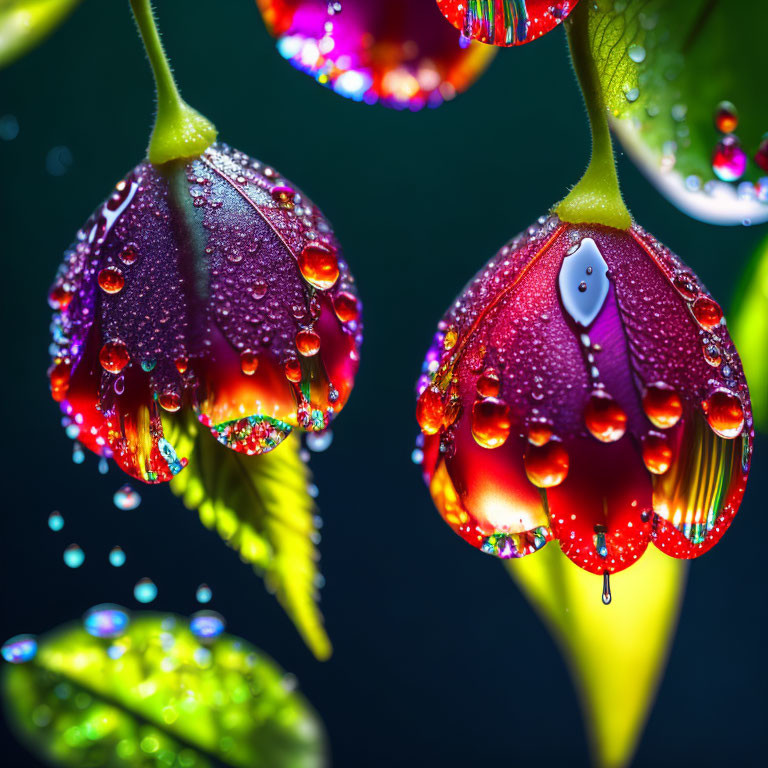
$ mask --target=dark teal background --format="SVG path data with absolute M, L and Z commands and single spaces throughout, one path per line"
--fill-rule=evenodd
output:
M 0 144 L 3 403 L 2 636 L 47 630 L 106 600 L 135 607 L 131 586 L 146 575 L 160 587 L 154 608 L 191 613 L 197 584 L 208 582 L 232 632 L 249 638 L 294 673 L 328 725 L 335 766 L 586 766 L 588 757 L 577 701 L 555 645 L 499 564 L 467 546 L 442 523 L 409 456 L 415 434 L 413 385 L 436 322 L 464 282 L 509 238 L 543 213 L 580 177 L 590 149 L 582 102 L 568 64 L 562 29 L 518 50 L 504 51 L 472 90 L 434 112 L 402 113 L 346 101 L 291 68 L 275 51 L 252 1 L 158 1 L 162 28 L 185 98 L 216 122 L 223 140 L 276 167 L 318 203 L 333 223 L 364 297 L 366 333 L 362 365 L 353 397 L 334 427 L 334 445 L 313 460 L 323 518 L 323 607 L 336 652 L 330 663 L 316 663 L 260 580 L 164 488 L 139 488 L 145 502 L 134 512 L 117 511 L 110 496 L 125 479 L 114 467 L 102 478 L 92 455 L 76 467 L 46 381 L 49 312 L 45 296 L 63 251 L 88 215 L 144 153 L 153 111 L 151 78 L 125 1 L 89 0 L 39 49 L 0 74 L 0 113 L 18 116 L 19 138 Z M 669 666 L 638 753 L 636 766 L 748 766 L 764 764 L 766 707 L 765 441 L 758 443 L 745 503 L 731 530 L 712 552 L 695 562 Z M 687 218 L 661 199 L 627 160 L 619 161 L 625 196 L 637 220 L 684 257 L 725 304 L 762 229 L 711 227 Z M 66 176 L 52 177 L 45 171 L 45 154 L 55 145 L 69 146 L 75 162 Z M 37 765 L 2 727 L 2 765 Z M 65 568 L 60 554 L 71 541 L 83 545 L 87 561 L 77 572 Z M 129 558 L 121 570 L 109 567 L 106 554 L 119 543 Z M 60 534 L 49 531 L 45 522 L 52 508 L 61 510 L 67 523 Z

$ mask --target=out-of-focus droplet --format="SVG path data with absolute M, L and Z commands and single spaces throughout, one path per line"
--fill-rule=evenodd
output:
M 570 461 L 567 451 L 560 441 L 553 438 L 541 446 L 531 445 L 524 456 L 524 461 L 527 477 L 532 484 L 540 488 L 555 487 L 564 481 L 568 473 Z
M 721 101 L 716 108 L 714 118 L 715 127 L 722 133 L 727 134 L 731 133 L 738 127 L 738 114 L 734 105 L 729 101 Z
M 768 134 L 765 134 L 762 139 L 754 158 L 757 165 L 764 171 L 768 172 Z
M 585 408 L 584 417 L 585 424 L 592 435 L 602 442 L 608 443 L 617 441 L 625 434 L 627 426 L 627 415 L 617 402 L 602 390 L 595 390 L 591 395 Z
M 663 474 L 670 468 L 672 461 L 672 450 L 665 434 L 651 432 L 642 438 L 642 456 L 647 469 L 652 473 L 658 475 Z
M 683 411 L 682 402 L 677 392 L 671 386 L 658 382 L 647 386 L 642 399 L 643 408 L 646 415 L 653 425 L 661 429 L 667 429 L 673 427 L 680 420 Z
M 67 566 L 74 569 L 79 568 L 83 563 L 85 559 L 85 555 L 81 547 L 76 544 L 71 544 L 64 550 L 63 559 Z
M 64 519 L 59 511 L 52 511 L 48 518 L 48 525 L 51 530 L 56 532 L 61 530 L 64 526 Z
M 636 63 L 641 63 L 645 60 L 646 56 L 646 51 L 644 47 L 637 44 L 633 44 L 628 47 L 627 52 L 630 59 Z
M 72 462 L 79 465 L 83 463 L 85 459 L 85 455 L 82 447 L 79 442 L 75 441 L 72 448 Z
M 137 601 L 145 604 L 153 602 L 157 596 L 158 592 L 157 586 L 155 584 L 151 579 L 144 577 L 138 581 L 134 587 L 134 596 Z
M 0 139 L 4 141 L 12 141 L 18 136 L 19 130 L 19 125 L 16 116 L 12 114 L 4 114 L 0 119 Z
M 99 356 L 101 364 L 105 371 L 115 374 L 120 373 L 131 359 L 126 346 L 122 341 L 114 340 L 105 343 L 101 349 Z
M 190 620 L 190 630 L 194 636 L 203 641 L 210 641 L 222 634 L 225 628 L 225 620 L 221 615 L 213 611 L 201 611 L 194 614 Z
M 701 296 L 695 300 L 691 309 L 696 320 L 704 330 L 711 330 L 720 325 L 723 317 L 723 313 L 719 304 L 712 299 L 706 296 Z
M 14 664 L 20 664 L 28 662 L 35 658 L 37 651 L 37 641 L 35 636 L 31 634 L 21 634 L 12 637 L 3 644 L 1 650 L 2 656 L 5 661 Z
M 123 288 L 125 284 L 125 279 L 120 269 L 114 266 L 109 266 L 102 269 L 98 275 L 98 282 L 99 286 L 105 293 L 114 295 L 120 292 Z
M 737 181 L 744 173 L 746 169 L 747 157 L 738 139 L 730 134 L 723 137 L 716 146 L 712 156 L 712 168 L 715 174 L 720 180 L 728 182 Z
M 94 637 L 111 639 L 121 636 L 129 626 L 130 620 L 128 611 L 120 606 L 112 604 L 100 604 L 89 609 L 83 617 L 83 627 L 88 634 Z
M 196 600 L 200 603 L 205 604 L 211 601 L 212 597 L 212 590 L 207 584 L 203 583 L 198 586 L 196 593 Z
M 715 433 L 727 439 L 732 439 L 740 435 L 744 426 L 744 411 L 740 398 L 728 390 L 720 389 L 711 393 L 702 405 L 705 415 L 710 426 Z
M 331 444 L 333 440 L 333 434 L 332 429 L 328 428 L 321 431 L 311 432 L 307 434 L 305 439 L 307 448 L 314 452 L 321 452 L 326 450 Z
M 335 284 L 339 276 L 339 268 L 336 254 L 331 248 L 316 244 L 308 244 L 302 250 L 298 260 L 300 271 L 305 280 L 312 286 L 321 290 L 327 290 Z
M 114 567 L 119 567 L 123 566 L 126 561 L 126 556 L 124 550 L 119 546 L 114 546 L 110 551 L 109 556 L 109 560 L 110 564 Z
M 100 456 L 98 464 L 98 470 L 100 474 L 104 475 L 108 473 L 109 467 L 109 463 L 105 456 Z
M 113 497 L 114 504 L 119 510 L 128 511 L 136 509 L 141 503 L 141 495 L 128 484 L 124 484 L 115 493 Z
M 73 158 L 71 150 L 65 146 L 55 146 L 49 150 L 46 156 L 45 165 L 47 171 L 50 175 L 58 177 L 65 175 L 69 170 L 73 163 Z
M 491 449 L 499 447 L 505 443 L 510 433 L 511 425 L 509 408 L 505 402 L 493 397 L 488 397 L 474 403 L 472 412 L 471 427 L 472 434 L 476 442 L 482 447 Z

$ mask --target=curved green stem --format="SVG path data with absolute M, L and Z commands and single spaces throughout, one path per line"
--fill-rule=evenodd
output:
M 160 164 L 173 160 L 193 157 L 200 154 L 216 140 L 217 132 L 215 126 L 182 99 L 176 84 L 158 32 L 150 0 L 129 0 L 154 76 L 157 95 L 157 114 L 148 149 L 148 160 L 154 164 Z
M 583 94 L 589 118 L 592 140 L 592 155 L 588 166 L 581 179 L 554 210 L 561 220 L 572 223 L 594 223 L 627 230 L 631 225 L 631 217 L 621 196 L 603 95 L 599 77 L 591 50 L 589 34 L 589 17 L 591 2 L 584 0 L 577 5 L 566 21 L 567 36 L 573 65 Z

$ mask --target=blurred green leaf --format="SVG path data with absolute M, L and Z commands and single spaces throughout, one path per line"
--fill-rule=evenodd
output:
M 81 0 L 0 0 L 0 68 L 4 67 L 37 45 L 63 21 Z
M 137 613 L 125 634 L 113 640 L 92 637 L 78 625 L 70 625 L 38 640 L 40 646 L 34 661 L 6 667 L 3 682 L 5 708 L 18 735 L 41 759 L 56 766 L 97 766 L 104 768 L 162 767 L 203 768 L 218 763 L 245 768 L 317 768 L 325 764 L 325 739 L 322 724 L 304 699 L 293 690 L 295 681 L 280 670 L 274 662 L 244 640 L 224 634 L 205 647 L 190 633 L 187 620 L 179 616 Z
M 264 575 L 267 588 L 274 593 L 316 657 L 324 661 L 331 655 L 332 647 L 323 626 L 323 617 L 317 605 L 318 553 L 314 544 L 317 510 L 309 491 L 312 475 L 300 456 L 301 445 L 298 437 L 290 437 L 274 450 L 260 456 L 248 457 L 223 447 L 205 430 L 198 429 L 198 423 L 193 417 L 172 419 L 164 417 L 166 435 L 179 454 L 189 458 L 189 465 L 171 481 L 171 489 L 191 509 L 197 509 L 204 525 L 214 530 L 249 563 Z
M 687 563 L 664 555 L 651 545 L 635 564 L 611 577 L 613 600 L 607 607 L 602 601 L 602 578 L 580 568 L 567 558 L 556 544 L 551 543 L 537 553 L 506 563 L 509 572 L 559 643 L 580 696 L 585 720 L 590 737 L 594 763 L 601 768 L 622 768 L 630 763 L 651 707 L 676 626 L 687 570 Z
M 768 338 L 768 237 L 759 245 L 741 279 L 728 321 L 730 332 L 735 342 L 743 364 L 749 387 L 755 425 L 762 431 L 768 430 L 768 356 L 766 352 L 766 338 Z
M 755 222 L 768 220 L 768 181 L 764 189 L 765 201 L 759 201 L 755 184 L 768 174 L 753 161 L 764 134 L 768 131 L 768 105 L 760 75 L 765 71 L 766 29 L 768 25 L 768 4 L 763 0 L 684 0 L 598 0 L 591 3 L 590 38 L 613 128 L 630 156 L 667 198 L 689 215 L 716 224 L 741 224 L 745 218 Z M 720 102 L 732 101 L 738 114 L 737 136 L 748 159 L 745 174 L 738 180 L 751 182 L 742 188 L 718 179 L 712 168 L 712 155 L 721 136 L 713 121 Z

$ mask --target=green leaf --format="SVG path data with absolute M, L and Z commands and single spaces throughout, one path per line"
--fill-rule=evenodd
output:
M 757 248 L 751 261 L 741 278 L 733 305 L 733 310 L 729 315 L 729 328 L 738 350 L 742 361 L 749 386 L 755 425 L 762 431 L 768 431 L 768 356 L 766 356 L 766 339 L 768 335 L 768 238 L 764 238 Z
M 248 457 L 220 445 L 193 417 L 171 418 L 164 416 L 165 434 L 179 454 L 189 458 L 189 465 L 170 482 L 171 489 L 191 509 L 197 509 L 202 523 L 215 531 L 264 577 L 268 589 L 273 592 L 316 657 L 322 660 L 329 658 L 333 649 L 323 627 L 323 617 L 317 605 L 318 553 L 313 541 L 317 533 L 315 524 L 317 510 L 308 488 L 311 481 L 310 471 L 299 455 L 301 446 L 298 437 L 289 437 L 274 450 L 260 456 Z
M 613 128 L 628 154 L 667 198 L 687 214 L 715 224 L 741 224 L 745 218 L 755 223 L 768 220 L 768 182 L 763 186 L 765 201 L 758 200 L 755 184 L 768 174 L 753 159 L 768 128 L 768 104 L 760 78 L 765 68 L 765 30 L 768 25 L 768 5 L 762 0 L 684 0 L 599 0 L 591 3 L 590 38 Z M 718 179 L 712 168 L 712 155 L 721 136 L 713 121 L 720 102 L 731 101 L 738 112 L 738 125 L 734 131 L 748 159 L 745 173 L 734 184 Z M 738 182 L 750 182 L 740 189 Z
M 594 763 L 601 768 L 621 768 L 631 761 L 651 706 L 676 626 L 687 570 L 687 562 L 667 557 L 651 545 L 632 567 L 611 576 L 613 599 L 607 607 L 602 601 L 602 578 L 580 568 L 568 559 L 556 544 L 550 543 L 537 553 L 506 563 L 508 570 L 558 641 L 581 699 L 584 717 L 590 736 Z
M 37 45 L 61 23 L 81 0 L 0 0 L 0 68 L 5 67 Z
M 43 760 L 57 766 L 94 766 L 116 768 L 176 766 L 202 768 L 216 764 L 249 768 L 317 768 L 325 764 L 325 737 L 321 721 L 302 697 L 292 690 L 296 683 L 270 659 L 242 639 L 223 634 L 205 647 L 190 633 L 187 620 L 178 616 L 137 613 L 124 635 L 112 640 L 91 637 L 80 625 L 69 625 L 38 639 L 39 649 L 35 659 L 24 664 L 6 666 L 3 682 L 3 696 L 10 721 L 22 741 Z

